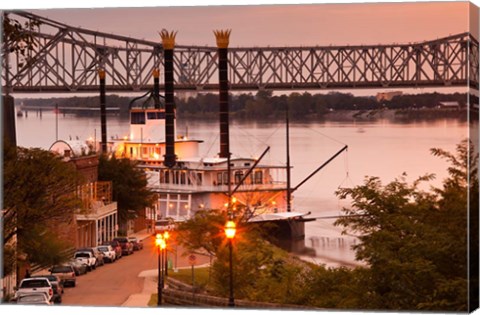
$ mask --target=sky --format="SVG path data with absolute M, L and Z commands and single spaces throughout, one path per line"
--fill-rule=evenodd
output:
M 224 29 L 231 29 L 230 47 L 268 46 L 295 46 L 364 45 L 422 42 L 465 32 L 471 30 L 478 39 L 478 28 L 472 31 L 469 21 L 469 9 L 474 7 L 468 2 L 462 1 L 362 3 L 353 1 L 346 3 L 323 1 L 312 1 L 308 4 L 270 4 L 274 3 L 289 3 L 285 1 L 230 1 L 233 5 L 218 5 L 219 1 L 195 1 L 201 6 L 193 6 L 191 1 L 176 1 L 175 7 L 158 5 L 151 1 L 102 1 L 102 6 L 118 6 L 98 8 L 98 3 L 89 0 L 64 3 L 60 1 L 43 1 L 39 3 L 20 0 L 11 3 L 10 7 L 1 4 L 0 8 L 9 9 L 23 9 L 65 24 L 93 30 L 155 41 L 161 41 L 157 32 L 163 29 L 178 31 L 176 41 L 180 45 L 216 46 L 213 30 Z M 378 91 L 364 90 L 347 91 L 357 95 L 373 95 Z M 456 91 L 452 89 L 441 89 L 447 93 Z M 18 97 L 32 97 L 32 95 L 19 95 Z M 478 10 L 473 18 L 478 20 Z M 40 7 L 44 9 L 29 10 Z
M 250 1 L 228 0 L 229 5 L 221 5 L 227 1 L 203 0 L 194 1 L 176 0 L 174 6 L 170 6 L 154 1 L 140 0 L 68 1 L 45 0 L 41 1 L 11 0 L 0 3 L 0 9 L 23 9 L 65 24 L 92 30 L 161 42 L 157 31 L 164 29 L 177 32 L 176 43 L 180 45 L 198 45 L 215 47 L 215 38 L 212 30 L 231 29 L 230 47 L 273 46 L 308 46 L 398 44 L 427 41 L 470 31 L 477 39 L 479 32 L 478 25 L 480 0 L 471 1 L 397 2 L 392 1 L 379 3 L 365 1 L 312 1 L 288 1 L 276 0 Z M 373 95 L 384 90 L 341 90 L 357 95 Z M 15 97 L 63 97 L 67 95 L 26 94 Z M 404 89 L 404 93 L 416 93 L 431 92 L 433 89 Z M 440 88 L 440 92 L 450 93 L 458 91 L 458 88 Z M 476 22 L 476 28 L 471 26 Z M 35 10 L 31 8 L 43 8 Z
M 177 44 L 215 46 L 214 29 L 232 29 L 231 41 L 230 47 L 241 46 L 279 46 L 342 45 L 408 43 L 434 39 L 469 31 L 468 16 L 469 2 L 432 2 L 420 3 L 406 2 L 401 3 L 306 4 L 280 5 L 165 7 L 141 8 L 110 8 L 58 9 L 36 10 L 34 13 L 71 25 L 100 31 L 156 41 L 159 41 L 158 31 L 165 29 L 178 31 Z

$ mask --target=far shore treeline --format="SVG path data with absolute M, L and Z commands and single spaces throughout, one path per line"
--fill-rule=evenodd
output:
M 438 93 L 410 94 L 397 95 L 390 100 L 379 100 L 374 96 L 355 96 L 349 93 L 331 92 L 324 94 L 311 94 L 307 92 L 301 93 L 295 92 L 288 95 L 273 95 L 272 91 L 261 90 L 256 93 L 231 94 L 229 104 L 232 119 L 265 120 L 277 120 L 284 119 L 287 105 L 291 119 L 310 119 L 314 120 L 331 119 L 337 119 L 339 112 L 345 111 L 356 112 L 342 118 L 386 118 L 378 113 L 387 110 L 394 111 L 394 115 L 404 118 L 443 118 L 447 117 L 463 118 L 467 103 L 467 93 L 444 94 Z M 199 93 L 195 96 L 187 98 L 176 97 L 177 114 L 184 118 L 203 119 L 215 119 L 218 115 L 218 93 Z M 58 98 L 26 99 L 19 98 L 15 100 L 17 105 L 49 107 L 86 107 L 99 108 L 99 96 L 89 96 L 81 97 L 75 96 Z M 121 96 L 112 94 L 107 96 L 106 101 L 107 107 L 118 107 L 120 116 L 127 117 L 130 103 L 137 96 Z M 439 107 L 441 102 L 457 102 L 460 107 L 449 110 Z M 141 99 L 133 103 L 133 106 L 142 106 L 149 102 Z M 471 102 L 478 105 L 478 97 L 472 96 Z M 415 111 L 423 110 L 421 115 L 416 116 Z M 85 112 L 78 115 L 87 115 Z

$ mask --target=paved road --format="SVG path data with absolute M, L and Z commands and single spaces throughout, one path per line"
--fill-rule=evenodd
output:
M 142 271 L 158 269 L 158 258 L 156 249 L 154 245 L 154 237 L 149 237 L 143 240 L 144 248 L 129 256 L 124 256 L 116 262 L 99 267 L 95 270 L 84 275 L 77 277 L 77 285 L 73 288 L 67 287 L 63 296 L 63 305 L 76 306 L 120 306 L 127 300 L 130 295 L 142 292 L 145 279 L 138 276 Z M 178 249 L 178 254 L 169 253 L 169 258 L 174 266 L 176 261 L 178 268 L 190 266 L 188 256 L 183 255 L 184 250 L 180 247 L 176 247 L 171 239 L 171 250 Z M 196 265 L 201 265 L 209 262 L 209 258 L 201 255 L 196 255 Z
M 73 288 L 67 287 L 63 296 L 63 305 L 102 306 L 120 306 L 132 294 L 141 292 L 143 288 L 144 279 L 138 277 L 139 273 L 144 270 L 153 269 L 157 267 L 157 255 L 154 247 L 153 236 L 144 240 L 144 249 L 137 251 L 132 255 L 124 256 L 116 262 L 106 264 L 84 275 L 77 277 L 77 285 Z

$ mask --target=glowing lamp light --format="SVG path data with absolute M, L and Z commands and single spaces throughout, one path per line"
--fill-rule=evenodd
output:
M 168 240 L 170 236 L 168 231 L 165 231 L 163 235 L 164 239 Z
M 237 201 L 238 200 L 234 197 L 232 197 L 232 202 L 234 205 Z
M 162 236 L 161 234 L 156 234 L 155 245 L 157 246 L 161 246 L 161 242 L 163 241 Z
M 160 157 L 160 155 L 158 153 L 154 152 L 153 155 L 154 158 L 158 160 Z
M 124 136 L 123 138 L 124 140 L 128 140 L 128 136 Z
M 224 229 L 226 237 L 229 239 L 233 239 L 235 237 L 236 231 L 236 226 L 235 222 L 234 222 L 230 220 L 229 222 L 228 220 L 225 226 L 225 229 Z
M 165 239 L 160 239 L 160 245 L 159 245 L 162 250 L 164 250 L 166 248 L 166 244 Z

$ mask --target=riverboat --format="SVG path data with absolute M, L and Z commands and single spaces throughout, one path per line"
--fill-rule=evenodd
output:
M 157 193 L 158 200 L 155 206 L 156 220 L 184 221 L 193 216 L 197 211 L 213 209 L 223 209 L 232 218 L 241 216 L 248 222 L 265 226 L 275 226 L 269 235 L 275 235 L 279 245 L 291 250 L 303 250 L 305 234 L 304 224 L 308 213 L 292 212 L 291 201 L 291 193 L 322 168 L 325 164 L 319 168 L 304 181 L 292 189 L 290 185 L 290 176 L 288 106 L 286 113 L 287 165 L 268 165 L 261 162 L 268 149 L 258 158 L 236 156 L 231 153 L 229 144 L 228 65 L 228 46 L 230 31 L 215 31 L 218 49 L 220 152 L 213 156 L 201 156 L 199 151 L 203 140 L 191 139 L 186 135 L 177 135 L 174 90 L 175 85 L 173 52 L 176 33 L 163 30 L 160 34 L 164 51 L 164 96 L 160 96 L 159 69 L 153 69 L 152 73 L 154 81 L 153 88 L 147 102 L 135 107 L 134 103 L 144 97 L 135 98 L 130 104 L 130 133 L 123 138 L 111 139 L 111 154 L 138 161 L 140 167 L 144 169 L 147 176 L 149 188 Z M 104 99 L 104 80 L 105 72 L 99 72 L 101 80 L 101 99 Z M 106 130 L 106 126 L 102 124 L 102 130 Z M 162 105 L 160 98 L 164 100 Z
M 219 154 L 211 156 L 203 156 L 199 153 L 204 140 L 191 138 L 187 135 L 175 135 L 173 146 L 175 157 L 174 165 L 166 166 L 165 160 L 168 144 L 166 132 L 166 113 L 164 108 L 147 107 L 143 106 L 130 108 L 130 125 L 129 134 L 122 137 L 112 138 L 109 142 L 109 151 L 117 158 L 127 158 L 138 162 L 138 166 L 145 171 L 149 188 L 157 193 L 158 199 L 154 207 L 155 221 L 169 220 L 173 222 L 180 222 L 190 219 L 197 211 L 212 209 L 229 210 L 238 216 L 242 216 L 250 222 L 260 224 L 268 222 L 278 222 L 278 232 L 271 232 L 285 249 L 292 249 L 291 241 L 294 240 L 296 251 L 304 247 L 304 223 L 308 214 L 292 211 L 288 208 L 289 198 L 288 171 L 290 167 L 286 165 L 274 165 L 263 163 L 261 159 L 269 151 L 268 147 L 259 158 L 233 155 L 229 157 L 220 157 Z M 174 132 L 178 129 L 173 127 Z
M 192 139 L 185 135 L 176 135 L 174 144 L 175 164 L 172 168 L 165 166 L 164 159 L 167 145 L 165 131 L 165 110 L 153 108 L 132 108 L 130 112 L 130 131 L 129 135 L 111 140 L 112 152 L 118 158 L 127 158 L 137 161 L 140 167 L 144 169 L 148 179 L 148 186 L 158 194 L 158 202 L 156 206 L 157 219 L 171 218 L 175 221 L 183 221 L 189 218 L 197 211 L 204 209 L 222 209 L 228 206 L 229 196 L 232 196 L 233 207 L 240 207 L 249 212 L 251 218 L 261 215 L 269 215 L 287 211 L 287 188 L 286 175 L 287 167 L 283 165 L 268 165 L 253 157 L 244 157 L 233 155 L 229 158 L 215 156 L 201 156 L 199 152 L 203 141 L 198 139 Z

